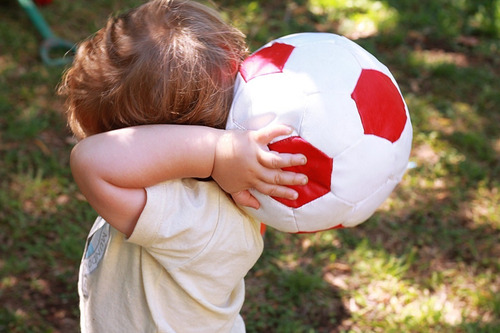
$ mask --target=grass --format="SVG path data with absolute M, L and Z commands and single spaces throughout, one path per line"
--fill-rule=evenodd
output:
M 247 298 L 243 311 L 249 332 L 498 332 L 500 328 L 500 106 L 500 41 L 500 2 L 496 0 L 458 1 L 387 0 L 233 1 L 217 1 L 225 17 L 244 31 L 253 50 L 272 39 L 288 33 L 313 30 L 341 33 L 353 38 L 387 64 L 398 80 L 410 110 L 414 127 L 414 145 L 411 159 L 415 164 L 393 194 L 370 220 L 355 229 L 337 230 L 307 235 L 291 235 L 269 230 L 265 237 L 266 251 L 247 278 Z M 78 332 L 77 270 L 86 235 L 95 216 L 72 181 L 68 165 L 68 154 L 74 142 L 64 123 L 62 102 L 54 92 L 64 68 L 43 66 L 38 57 L 39 35 L 14 0 L 1 3 L 0 43 L 0 332 Z M 109 14 L 137 4 L 140 0 L 56 1 L 40 10 L 57 35 L 72 41 L 81 40 L 101 26 Z

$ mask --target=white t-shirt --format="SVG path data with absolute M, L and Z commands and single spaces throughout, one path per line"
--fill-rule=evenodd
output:
M 147 189 L 147 203 L 129 240 L 102 219 L 97 219 L 90 233 L 80 268 L 79 286 L 82 332 L 108 333 L 145 332 L 245 332 L 245 327 L 239 313 L 244 300 L 244 277 L 262 253 L 263 243 L 259 230 L 259 223 L 241 211 L 215 183 L 186 179 L 166 182 Z

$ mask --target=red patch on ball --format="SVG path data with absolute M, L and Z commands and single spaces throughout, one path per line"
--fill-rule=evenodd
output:
M 393 143 L 399 139 L 403 131 L 407 119 L 404 102 L 399 91 L 388 76 L 377 70 L 363 69 L 351 97 L 356 103 L 364 129 L 364 134 L 372 134 L 386 139 Z
M 247 82 L 257 77 L 264 75 L 276 73 L 281 73 L 290 55 L 295 47 L 291 45 L 282 43 L 274 43 L 273 45 L 262 49 L 245 59 L 240 68 L 240 72 L 245 82 Z
M 298 192 L 299 196 L 296 200 L 272 197 L 276 200 L 289 207 L 296 208 L 300 207 L 330 192 L 331 190 L 331 178 L 333 166 L 333 159 L 321 151 L 299 136 L 292 136 L 276 142 L 269 144 L 269 148 L 280 153 L 291 153 L 296 154 L 300 153 L 306 156 L 307 162 L 305 165 L 283 168 L 283 170 L 305 174 L 308 178 L 308 184 L 304 185 L 288 186 Z

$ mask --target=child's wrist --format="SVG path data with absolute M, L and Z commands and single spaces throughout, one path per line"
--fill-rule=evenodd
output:
M 224 151 L 225 147 L 231 140 L 226 130 L 213 129 L 209 137 L 209 146 L 213 148 L 213 161 L 212 166 L 210 172 L 210 176 L 218 183 L 218 169 L 221 165 L 223 158 L 225 155 Z

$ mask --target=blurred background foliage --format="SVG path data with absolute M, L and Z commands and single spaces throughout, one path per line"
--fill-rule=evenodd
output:
M 371 219 L 357 228 L 306 235 L 291 235 L 268 230 L 265 237 L 266 251 L 247 278 L 247 299 L 243 311 L 249 332 L 500 332 L 500 192 L 500 0 L 324 0 L 270 1 L 214 0 L 224 17 L 240 28 L 247 36 L 252 51 L 276 37 L 300 31 L 322 31 L 342 34 L 355 40 L 388 66 L 398 81 L 411 113 L 414 129 L 413 165 L 398 188 Z M 78 332 L 77 270 L 85 239 L 95 215 L 74 184 L 68 166 L 68 154 L 74 142 L 65 124 L 62 102 L 54 93 L 64 68 L 44 66 L 38 55 L 41 37 L 15 0 L 0 2 L 0 332 Z M 101 27 L 109 15 L 143 3 L 139 0 L 55 1 L 39 9 L 56 35 L 74 42 L 81 40 Z

